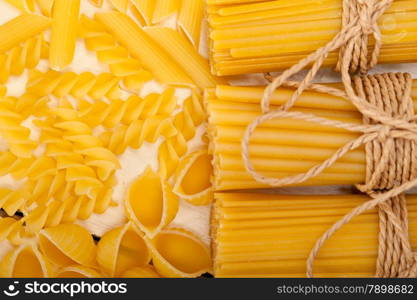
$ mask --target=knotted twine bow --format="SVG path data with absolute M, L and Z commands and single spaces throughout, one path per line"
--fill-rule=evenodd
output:
M 393 74 L 380 77 L 355 78 L 355 84 L 359 94 L 355 93 L 350 72 L 365 72 L 376 64 L 381 49 L 381 33 L 377 25 L 377 20 L 391 4 L 394 0 L 343 0 L 343 16 L 342 29 L 333 40 L 272 80 L 265 90 L 261 103 L 263 115 L 255 119 L 246 129 L 242 142 L 242 157 L 246 170 L 259 182 L 273 186 L 281 186 L 303 182 L 321 173 L 348 152 L 365 144 L 367 155 L 367 175 L 366 184 L 357 186 L 360 190 L 368 193 L 373 199 L 358 206 L 328 229 L 316 242 L 307 261 L 307 276 L 312 277 L 314 260 L 323 244 L 339 229 L 353 218 L 379 205 L 380 225 L 380 244 L 378 256 L 376 277 L 417 277 L 417 254 L 412 251 L 408 237 L 406 206 L 402 193 L 417 185 L 416 157 L 417 137 L 417 129 L 411 97 L 411 77 L 406 74 Z M 304 173 L 280 179 L 267 177 L 257 173 L 249 157 L 249 145 L 251 136 L 258 126 L 267 121 L 275 118 L 292 118 L 345 129 L 349 131 L 363 133 L 360 137 L 350 142 L 335 152 L 333 156 Z M 306 89 L 342 97 L 352 102 L 362 114 L 366 125 L 357 125 L 331 120 L 304 113 L 288 111 Z M 345 91 L 311 83 L 329 53 L 340 48 L 340 59 L 337 67 L 341 72 Z M 277 110 L 270 111 L 270 99 L 274 91 L 281 86 L 297 87 L 290 100 Z M 311 63 L 312 67 L 301 82 L 287 81 L 290 77 L 303 69 Z M 368 53 L 368 38 L 371 34 L 374 38 L 375 45 L 370 55 Z M 392 176 L 393 167 L 398 165 L 397 175 Z M 393 106 L 402 108 L 393 112 Z M 375 93 L 384 89 L 384 93 Z

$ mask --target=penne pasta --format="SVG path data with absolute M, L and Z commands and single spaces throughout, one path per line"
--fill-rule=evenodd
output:
M 179 28 L 187 37 L 197 50 L 199 45 L 203 19 L 204 15 L 204 6 L 205 8 L 204 0 L 182 0 L 180 12 L 178 18 L 178 24 Z
M 52 28 L 49 59 L 51 68 L 55 70 L 61 70 L 71 63 L 75 52 L 75 45 L 77 36 L 79 19 L 80 0 L 67 1 L 65 0 L 56 0 L 54 3 L 52 15 Z
M 23 14 L 0 26 L 0 52 L 4 52 L 18 45 L 22 42 L 30 38 L 48 28 L 50 24 L 50 20 L 47 18 L 42 16 L 30 14 Z
M 169 17 L 178 12 L 179 6 L 180 8 L 180 1 L 182 0 L 154 0 L 155 3 L 156 1 L 155 8 L 153 14 L 152 23 L 156 24 L 161 22 L 165 20 Z
M 131 0 L 131 4 L 133 5 L 134 9 L 136 9 L 140 17 L 145 25 L 151 25 L 152 23 L 153 14 L 155 9 L 156 1 L 154 0 Z
M 109 32 L 113 34 L 118 41 L 129 50 L 133 57 L 140 59 L 144 66 L 153 73 L 157 80 L 165 83 L 185 85 L 192 85 L 193 81 L 189 77 L 173 59 L 157 44 L 131 19 L 128 16 L 118 12 L 97 13 L 96 16 L 97 20 L 103 24 Z

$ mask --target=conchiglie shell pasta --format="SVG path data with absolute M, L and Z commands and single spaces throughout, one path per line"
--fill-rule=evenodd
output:
M 102 275 L 94 269 L 79 265 L 72 265 L 74 266 L 69 266 L 62 269 L 57 272 L 55 277 L 58 278 L 98 278 L 102 277 Z
M 183 229 L 177 228 L 171 228 L 160 232 L 154 239 L 150 240 L 153 260 L 153 264 L 158 273 L 165 277 L 177 278 L 180 277 L 196 277 L 211 270 L 212 266 L 210 251 L 209 247 L 203 243 L 200 239 L 193 234 Z
M 151 258 L 150 252 L 141 232 L 129 223 L 124 226 L 109 231 L 103 235 L 98 244 L 97 255 L 97 260 L 100 266 L 105 273 L 111 276 L 117 276 L 129 269 L 136 267 L 142 267 L 148 264 Z
M 121 278 L 157 278 L 161 277 L 159 275 L 152 266 L 148 265 L 149 266 L 141 267 L 136 267 L 128 270 L 121 275 Z
M 77 264 L 94 267 L 96 265 L 96 254 L 97 250 L 92 237 L 88 231 L 79 225 L 73 224 L 62 224 L 55 227 L 45 229 L 40 232 L 39 239 L 40 246 L 46 258 L 56 265 L 61 267 L 65 267 Z
M 177 169 L 176 180 L 173 190 L 179 197 L 195 205 L 206 205 L 213 201 L 213 190 L 211 182 L 213 171 L 211 163 L 213 157 L 207 153 L 207 150 L 200 150 L 189 155 L 180 162 Z
M 178 211 L 179 201 L 177 196 L 172 192 L 171 187 L 166 181 L 161 179 L 159 175 L 149 168 L 131 185 L 126 198 L 126 206 L 127 214 L 132 221 L 149 237 L 152 238 L 174 219 Z
M 29 278 L 39 278 L 48 277 L 51 273 L 51 268 L 50 264 L 46 261 L 44 257 L 37 248 L 33 245 L 22 245 L 7 253 L 2 259 L 0 263 L 0 277 Z

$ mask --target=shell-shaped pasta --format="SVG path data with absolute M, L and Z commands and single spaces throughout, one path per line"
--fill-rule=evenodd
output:
M 51 272 L 51 267 L 44 257 L 37 248 L 33 245 L 22 245 L 7 253 L 2 259 L 0 263 L 0 277 L 28 278 L 27 277 L 41 278 L 50 276 Z
M 141 232 L 134 227 L 131 223 L 128 223 L 121 227 L 113 229 L 109 231 L 101 237 L 97 247 L 97 261 L 103 271 L 110 276 L 117 276 L 129 269 L 137 267 L 143 267 L 148 264 L 151 258 L 150 252 Z
M 59 270 L 55 275 L 54 277 L 59 278 L 98 278 L 102 277 L 102 275 L 94 269 L 79 265 L 72 265 L 74 266 L 69 266 Z
M 203 243 L 200 239 L 193 234 L 183 229 L 177 228 L 171 228 L 162 231 L 153 239 L 150 242 L 153 260 L 153 264 L 158 273 L 166 277 L 196 277 L 211 270 L 212 266 L 210 251 L 209 247 Z
M 183 159 L 178 166 L 176 177 L 176 181 L 173 190 L 179 197 L 195 205 L 206 205 L 212 202 L 214 195 L 213 187 L 211 183 L 211 179 L 213 172 L 211 161 L 212 161 L 212 156 L 205 150 L 201 150 L 190 154 Z
M 170 185 L 157 174 L 148 167 L 140 177 L 133 182 L 129 189 L 126 199 L 126 206 L 127 214 L 132 221 L 149 237 L 153 237 L 174 219 L 178 211 L 179 201 L 177 196 L 172 191 Z
M 141 267 L 136 267 L 128 270 L 121 275 L 121 278 L 160 278 L 159 274 L 158 274 L 152 266 L 148 265 L 147 266 Z
M 61 267 L 65 267 L 77 264 L 93 267 L 96 266 L 96 254 L 97 250 L 92 237 L 88 231 L 79 225 L 73 224 L 62 224 L 55 227 L 48 228 L 41 231 L 39 237 L 39 241 L 41 249 L 46 258 L 54 264 Z

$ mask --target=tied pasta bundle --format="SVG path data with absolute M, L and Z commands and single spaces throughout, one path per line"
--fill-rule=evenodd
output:
M 316 241 L 328 227 L 354 208 L 370 199 L 365 195 L 286 195 L 226 193 L 217 193 L 215 197 L 216 201 L 213 214 L 212 229 L 215 277 L 304 277 L 306 270 L 306 260 L 311 249 Z M 340 229 L 323 247 L 315 262 L 315 277 L 372 277 L 375 273 L 375 262 L 378 250 L 379 219 L 378 212 L 374 209 L 354 218 L 351 222 Z M 417 247 L 417 195 L 407 195 L 409 217 L 409 235 L 412 247 Z
M 253 134 L 249 148 L 252 161 L 256 170 L 267 176 L 281 178 L 305 172 L 327 159 L 332 155 L 342 146 L 359 136 L 359 134 L 332 127 L 320 125 L 310 122 L 286 118 L 280 118 L 263 123 Z M 241 148 L 241 141 L 246 128 L 261 112 L 259 103 L 264 91 L 264 87 L 237 87 L 220 85 L 213 89 L 207 89 L 205 96 L 209 117 L 209 130 L 210 141 L 209 152 L 213 155 L 214 185 L 217 191 L 240 189 L 265 188 L 270 186 L 257 182 L 246 170 L 242 159 Z M 362 124 L 362 116 L 351 103 L 343 98 L 311 91 L 303 93 L 292 110 L 307 113 L 326 118 L 356 124 Z M 301 185 L 357 184 L 365 181 L 366 167 L 365 148 L 361 147 L 348 153 L 321 174 L 306 181 Z M 294 90 L 290 88 L 281 88 L 274 92 L 270 103 L 276 108 L 288 101 Z M 412 91 L 415 109 L 417 110 L 417 81 L 414 81 Z
M 209 40 L 210 53 L 213 73 L 217 75 L 230 75 L 283 70 L 290 67 L 311 53 L 330 42 L 340 30 L 342 25 L 342 0 L 291 0 L 259 1 L 209 0 L 208 4 Z M 383 44 L 379 61 L 383 63 L 396 63 L 417 61 L 417 7 L 414 1 L 408 0 L 396 0 L 378 21 L 381 31 Z M 338 53 L 332 52 L 325 61 L 324 66 L 334 67 L 339 57 Z M 371 40 L 370 47 L 375 43 Z

